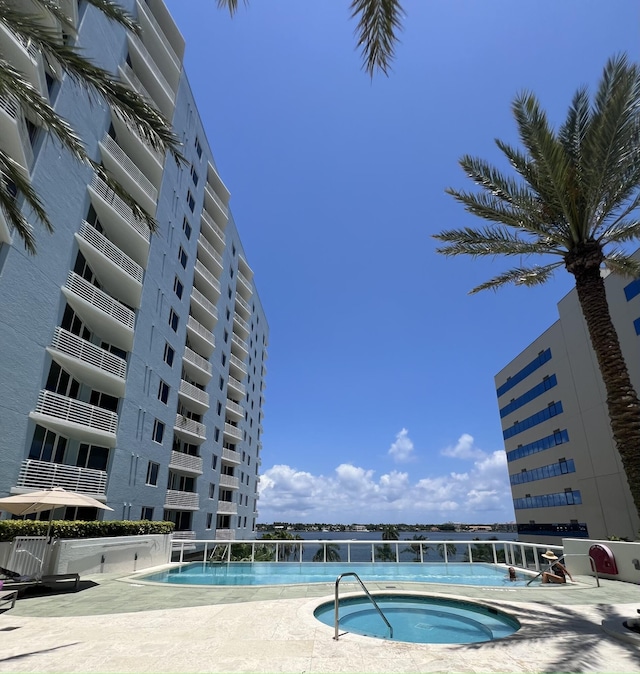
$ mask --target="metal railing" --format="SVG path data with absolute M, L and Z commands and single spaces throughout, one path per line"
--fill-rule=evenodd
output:
M 228 385 L 236 391 L 240 393 L 244 396 L 246 393 L 246 387 L 238 380 L 231 376 L 228 376 Z
M 201 457 L 195 456 L 172 450 L 169 462 L 169 468 L 186 471 L 187 472 L 201 474 L 203 473 L 203 460 Z
M 143 268 L 102 234 L 88 223 L 83 221 L 78 232 L 79 236 L 90 244 L 94 248 L 101 253 L 138 283 L 142 284 L 143 280 L 144 272 Z
M 85 426 L 115 435 L 117 430 L 118 418 L 117 414 L 108 410 L 46 390 L 40 390 L 35 411 L 67 422 Z
M 221 458 L 229 463 L 238 464 L 242 463 L 241 456 L 237 451 L 228 449 L 229 448 L 223 448 Z
M 204 281 L 210 285 L 216 291 L 217 295 L 220 295 L 221 291 L 220 281 L 214 275 L 206 266 L 200 259 L 197 259 L 195 265 L 195 272 L 203 277 Z M 196 276 L 196 283 L 198 280 Z
M 126 361 L 118 357 L 106 350 L 60 327 L 56 327 L 54 333 L 51 344 L 52 348 L 75 358 L 121 379 L 126 379 Z
M 41 490 L 57 487 L 63 487 L 64 489 L 94 496 L 106 496 L 107 473 L 103 471 L 31 459 L 27 459 L 22 463 L 16 486 L 27 488 Z
M 74 272 L 70 270 L 65 287 L 89 303 L 94 307 L 125 326 L 132 331 L 135 325 L 135 316 L 134 312 Z
M 243 436 L 243 433 L 241 429 L 229 423 L 225 422 L 224 427 L 224 433 L 235 439 L 242 440 Z
M 204 358 L 188 347 L 185 347 L 183 358 L 184 360 L 210 375 L 212 374 L 212 366 L 211 362 Z
M 176 418 L 174 426 L 174 430 L 179 431 L 184 431 L 184 432 L 202 439 L 206 439 L 206 426 L 203 424 L 180 414 L 176 414 Z
M 112 137 L 107 134 L 100 143 L 108 153 L 110 153 L 126 172 L 136 183 L 147 197 L 156 204 L 158 196 L 157 190 L 142 171 L 138 167 Z
M 198 240 L 198 245 L 221 267 L 223 266 L 223 260 L 220 254 L 205 237 L 202 232 Z M 221 239 L 224 236 L 218 226 L 214 223 L 210 223 L 210 227 L 217 229 Z
M 335 582 L 335 592 L 334 605 L 335 609 L 334 618 L 334 627 L 335 631 L 333 639 L 337 641 L 339 638 L 339 584 L 342 579 L 347 576 L 355 577 L 365 594 L 371 602 L 389 629 L 389 638 L 393 639 L 393 628 L 380 608 L 358 575 L 354 572 L 347 572 L 338 576 Z
M 205 391 L 184 380 L 180 380 L 179 393 L 180 393 L 208 407 L 209 405 L 209 394 Z
M 141 236 L 148 242 L 150 241 L 150 231 L 147 225 L 134 217 L 132 209 L 95 173 L 90 186 L 101 199 L 111 206 L 116 213 L 124 220 Z
M 205 210 L 203 210 L 201 215 L 201 219 L 213 232 L 221 241 L 224 245 L 225 241 L 225 236 L 224 232 L 220 226 L 216 223 L 211 215 Z
M 214 188 L 207 182 L 205 186 L 205 191 L 207 195 L 211 198 L 224 215 L 224 216 L 228 217 L 228 207 L 224 205 L 224 204 L 220 198 L 216 193 Z

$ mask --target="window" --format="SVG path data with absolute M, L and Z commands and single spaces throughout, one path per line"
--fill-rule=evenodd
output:
M 191 238 L 192 228 L 185 215 L 183 219 L 183 230 L 188 240 Z
M 216 427 L 214 430 L 214 441 L 216 442 L 220 441 L 219 440 L 220 429 Z
M 226 365 L 226 361 L 227 359 L 226 354 L 223 353 L 221 356 L 221 363 L 223 367 Z
M 199 177 L 193 165 L 191 167 L 191 172 L 190 170 L 192 180 L 194 184 L 194 186 L 197 186 L 199 181 Z
M 158 394 L 158 399 L 165 404 L 167 404 L 169 394 L 170 386 L 160 379 L 159 385 Z
M 164 434 L 165 424 L 157 419 L 155 419 L 153 428 L 153 432 L 152 437 L 153 441 L 157 443 L 162 444 L 163 436 Z
M 215 484 L 211 483 L 210 482 L 209 489 L 209 494 L 208 498 L 210 499 L 214 499 L 215 497 Z
M 222 409 L 222 405 L 220 401 L 218 401 L 217 404 L 217 415 L 220 416 L 221 414 Z
M 165 343 L 164 354 L 163 358 L 165 363 L 172 367 L 175 354 L 175 350 L 174 350 L 169 343 Z
M 217 464 L 217 457 L 214 453 L 214 455 L 212 455 L 212 469 L 215 470 L 216 470 Z
M 195 200 L 190 190 L 189 189 L 187 196 L 187 202 L 190 210 L 193 214 L 195 207 Z
M 196 136 L 195 143 L 195 147 L 198 158 L 201 158 L 202 154 L 202 148 L 198 138 Z
M 157 486 L 160 464 L 155 462 L 149 461 L 148 466 L 146 478 L 146 484 L 150 486 Z
M 208 530 L 212 528 L 212 513 L 207 513 L 206 522 L 206 529 L 208 529 Z
M 31 459 L 57 463 L 63 462 L 67 439 L 52 432 L 37 424 L 34 434 L 30 450 L 29 457 Z
M 227 343 L 228 342 L 229 334 L 226 329 L 224 332 L 223 338 L 225 343 Z
M 184 286 L 180 280 L 179 277 L 176 276 L 174 280 L 174 291 L 176 295 L 179 299 L 182 299 L 184 288 Z
M 143 520 L 147 520 L 152 521 L 153 519 L 153 510 L 155 510 L 151 507 L 145 507 L 143 506 L 141 510 L 141 515 L 140 519 Z
M 176 332 L 177 332 L 179 321 L 179 317 L 176 313 L 173 308 L 171 308 L 169 316 L 169 324 L 175 333 Z
M 178 252 L 178 258 L 180 263 L 184 270 L 185 269 L 186 269 L 188 258 L 188 256 L 182 247 L 181 245 Z

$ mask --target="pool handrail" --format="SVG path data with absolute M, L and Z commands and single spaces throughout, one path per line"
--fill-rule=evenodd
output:
M 337 641 L 339 638 L 339 584 L 342 578 L 347 576 L 351 576 L 355 577 L 368 598 L 384 621 L 389 629 L 390 635 L 390 639 L 393 639 L 393 628 L 389 622 L 373 597 L 367 589 L 357 573 L 353 572 L 346 572 L 339 575 L 335 581 L 334 618 L 334 627 L 335 631 L 333 639 Z

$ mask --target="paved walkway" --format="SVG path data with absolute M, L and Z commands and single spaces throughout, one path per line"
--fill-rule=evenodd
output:
M 476 588 L 403 583 L 392 583 L 395 590 L 480 599 L 509 612 L 521 622 L 522 628 L 508 639 L 476 645 L 424 645 L 384 641 L 348 634 L 334 642 L 333 629 L 318 622 L 312 615 L 322 598 L 333 599 L 332 584 L 302 586 L 210 588 L 146 585 L 136 580 L 123 582 L 113 575 L 84 578 L 80 592 L 34 595 L 20 599 L 13 610 L 0 616 L 0 672 L 435 672 L 640 672 L 640 641 L 635 645 L 612 638 L 601 629 L 603 620 L 619 626 L 640 607 L 640 586 L 604 580 L 598 589 L 591 578 L 578 578 L 578 586 L 527 588 Z M 369 584 L 371 591 L 388 591 L 390 583 Z M 344 584 L 344 592 L 356 587 Z

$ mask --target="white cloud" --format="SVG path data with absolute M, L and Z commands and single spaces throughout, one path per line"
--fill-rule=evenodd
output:
M 447 457 L 463 459 L 467 460 L 472 459 L 481 458 L 485 456 L 485 452 L 474 446 L 474 438 L 470 435 L 465 433 L 460 436 L 456 445 L 447 447 L 441 451 L 442 455 Z
M 276 465 L 268 469 L 261 475 L 259 509 L 261 523 L 279 520 L 293 522 L 333 522 L 337 523 L 374 522 L 438 523 L 450 520 L 464 522 L 483 522 L 510 521 L 514 519 L 505 455 L 502 450 L 488 454 L 473 448 L 473 438 L 465 433 L 454 448 L 466 448 L 455 453 L 455 458 L 474 453 L 473 463 L 466 472 L 449 471 L 438 475 L 393 470 L 378 477 L 374 470 L 347 463 L 337 466 L 330 475 L 316 475 L 285 465 Z
M 388 453 L 396 462 L 406 462 L 413 459 L 414 444 L 408 436 L 408 430 L 404 428 L 396 435 L 396 439 L 389 448 Z

